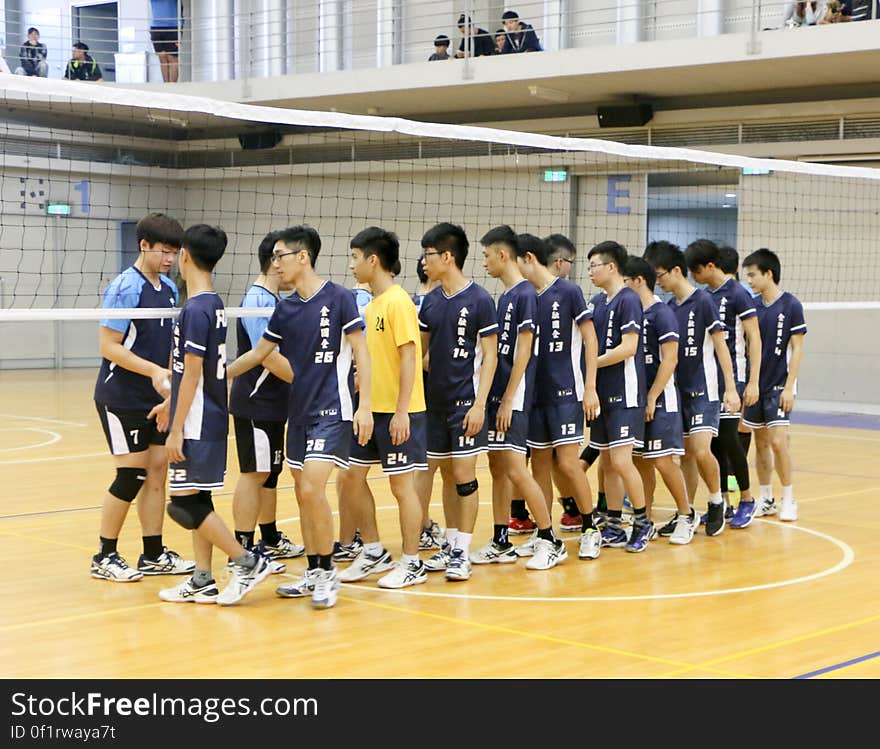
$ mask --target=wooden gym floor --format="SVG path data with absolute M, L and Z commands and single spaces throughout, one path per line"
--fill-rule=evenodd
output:
M 134 584 L 114 584 L 89 578 L 89 558 L 96 548 L 100 501 L 113 473 L 92 401 L 94 370 L 0 372 L 0 562 L 7 571 L 0 584 L 4 615 L 0 624 L 0 662 L 5 677 L 135 677 L 354 678 L 358 677 L 783 678 L 880 678 L 880 598 L 878 588 L 880 517 L 871 504 L 880 487 L 875 469 L 880 451 L 880 431 L 801 423 L 791 428 L 801 520 L 793 525 L 766 518 L 711 540 L 701 533 L 689 547 L 675 547 L 660 539 L 640 556 L 606 548 L 597 561 L 578 562 L 573 534 L 568 562 L 549 572 L 527 572 L 522 564 L 476 567 L 470 582 L 453 584 L 433 574 L 427 584 L 399 592 L 381 591 L 371 582 L 345 586 L 336 609 L 316 613 L 306 600 L 280 600 L 272 592 L 285 576 L 271 577 L 238 606 L 230 608 L 161 603 L 155 594 L 177 578 L 149 578 Z M 400 551 L 394 502 L 382 477 L 371 475 L 384 540 L 394 555 Z M 279 526 L 292 538 L 301 539 L 289 474 L 279 493 Z M 484 464 L 479 474 L 483 504 L 474 543 L 479 547 L 491 534 L 490 477 Z M 120 551 L 133 563 L 141 551 L 137 517 L 132 513 L 120 539 Z M 238 475 L 232 442 L 225 491 L 214 496 L 218 511 L 231 521 L 231 493 Z M 187 557 L 192 553 L 186 533 L 167 520 L 166 542 Z M 442 525 L 439 497 L 431 507 Z M 671 506 L 662 489 L 657 507 Z M 705 490 L 701 488 L 697 507 L 705 506 Z

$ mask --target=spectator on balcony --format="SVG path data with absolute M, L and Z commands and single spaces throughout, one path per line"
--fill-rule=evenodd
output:
M 844 21 L 843 10 L 840 0 L 828 0 L 826 5 L 825 16 L 817 22 L 821 25 L 839 23 Z
M 159 59 L 164 82 L 177 82 L 179 74 L 179 0 L 151 0 L 151 11 L 150 36 L 155 51 Z
M 46 45 L 40 42 L 39 30 L 32 26 L 27 33 L 27 40 L 21 45 L 19 54 L 20 66 L 14 71 L 17 75 L 40 77 L 48 77 L 47 50 Z
M 514 11 L 510 10 L 503 12 L 502 21 L 507 33 L 506 41 L 503 50 L 504 54 L 525 52 L 544 51 L 534 29 L 530 24 L 520 21 L 518 14 Z
M 810 25 L 810 26 L 818 24 L 826 15 L 825 3 L 813 0 L 806 2 L 788 2 L 784 9 L 784 25 L 789 28 L 793 28 Z
M 454 57 L 461 58 L 465 57 L 465 45 L 467 44 L 469 49 L 468 56 L 472 57 L 487 56 L 493 55 L 495 47 L 492 36 L 485 30 L 481 28 L 474 28 L 471 18 L 461 14 L 458 20 L 458 28 L 463 37 L 460 43 L 459 50 Z
M 72 58 L 68 63 L 64 78 L 69 80 L 90 81 L 99 82 L 103 81 L 102 73 L 98 63 L 88 54 L 89 46 L 79 40 L 73 46 Z
M 428 61 L 445 60 L 452 59 L 448 52 L 450 41 L 449 37 L 443 34 L 439 34 L 434 41 L 434 52 L 428 59 Z
M 498 55 L 503 53 L 507 37 L 507 32 L 503 27 L 496 30 L 494 37 L 495 47 L 494 54 Z
M 843 0 L 841 4 L 842 5 L 841 20 L 845 22 L 851 22 L 869 20 L 871 19 L 871 0 Z

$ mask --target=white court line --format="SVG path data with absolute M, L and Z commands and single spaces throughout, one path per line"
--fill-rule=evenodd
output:
M 51 461 L 59 461 L 106 456 L 110 455 L 109 451 L 106 451 L 93 453 L 50 457 L 0 461 L 0 465 L 12 465 L 36 463 Z
M 8 427 L 6 428 L 0 428 L 0 432 L 13 432 L 30 431 L 49 435 L 49 439 L 35 444 L 23 445 L 7 448 L 0 448 L 0 453 L 11 452 L 34 449 L 51 445 L 61 441 L 61 435 L 51 430 L 34 427 Z
M 829 434 L 821 432 L 803 431 L 798 429 L 792 433 L 797 436 L 810 436 L 824 438 L 872 442 L 880 442 L 880 437 L 869 437 Z M 828 427 L 831 428 L 841 428 L 839 427 Z
M 801 577 L 775 582 L 743 587 L 683 593 L 624 596 L 582 596 L 578 597 L 528 596 L 507 596 L 426 592 L 409 589 L 385 589 L 360 583 L 345 583 L 346 588 L 373 591 L 383 593 L 396 593 L 409 596 L 471 600 L 502 601 L 507 602 L 539 602 L 558 603 L 581 602 L 613 602 L 680 599 L 687 598 L 694 598 L 752 592 L 777 588 L 800 584 L 835 574 L 849 566 L 855 560 L 855 552 L 848 544 L 834 537 L 802 526 L 768 520 L 761 518 L 760 522 L 786 529 L 803 532 L 828 541 L 839 548 L 842 553 L 842 559 L 835 565 L 825 570 Z M 376 511 L 397 509 L 397 505 L 377 507 Z M 280 524 L 299 519 L 295 517 L 276 521 Z M 284 573 L 292 579 L 298 579 L 295 575 Z M 481 501 L 480 505 L 486 505 L 491 503 Z M 570 542 L 579 540 L 575 539 L 564 539 Z M 588 562 L 594 565 L 601 562 Z M 584 563 L 578 559 L 575 563 Z
M 85 427 L 89 425 L 81 423 L 41 417 L 31 416 L 25 416 L 10 414 L 0 413 L 0 418 L 42 422 L 75 427 Z

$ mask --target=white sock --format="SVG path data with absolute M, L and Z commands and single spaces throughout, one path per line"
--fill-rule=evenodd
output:
M 709 493 L 708 500 L 709 504 L 714 505 L 718 505 L 723 503 L 721 492 Z
M 373 542 L 364 544 L 364 549 L 367 554 L 371 557 L 378 557 L 382 553 L 383 549 L 381 542 Z
M 793 492 L 793 488 L 792 484 L 787 486 L 783 486 L 782 489 L 783 500 L 794 501 Z
M 761 499 L 771 500 L 773 498 L 772 491 L 772 484 L 770 485 L 760 485 L 760 493 Z
M 463 557 L 468 558 L 470 545 L 472 540 L 473 534 L 461 532 L 458 532 L 454 548 L 459 549 L 463 552 Z
M 415 563 L 419 561 L 419 557 L 416 555 L 401 554 L 401 563 L 405 566 Z
M 451 548 L 455 548 L 458 531 L 456 528 L 447 528 L 446 533 L 446 538 Z

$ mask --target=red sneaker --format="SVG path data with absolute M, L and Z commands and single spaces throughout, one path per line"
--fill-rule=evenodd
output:
M 567 513 L 564 513 L 561 518 L 560 525 L 560 530 L 567 532 L 581 531 L 582 527 L 582 516 L 578 514 L 571 515 Z
M 529 517 L 522 519 L 511 517 L 510 516 L 508 524 L 509 534 L 514 535 L 527 534 L 531 533 L 537 529 L 537 527 L 533 520 Z

